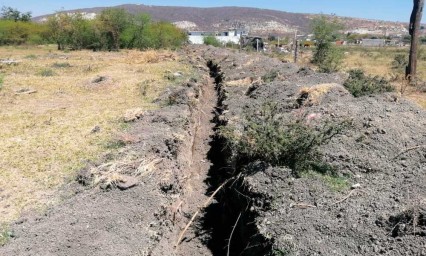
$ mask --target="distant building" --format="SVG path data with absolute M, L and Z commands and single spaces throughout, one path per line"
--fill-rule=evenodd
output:
M 389 46 L 404 46 L 404 44 L 401 39 L 389 39 L 391 40 L 386 40 L 386 45 Z
M 248 35 L 247 31 L 246 31 L 242 29 L 231 29 L 226 31 L 220 32 L 197 31 L 192 31 L 188 32 L 188 37 L 191 44 L 203 44 L 204 42 L 204 37 L 209 36 L 215 36 L 218 40 L 219 41 L 223 43 L 228 43 L 230 42 L 235 44 L 239 44 L 240 40 L 241 37 L 246 36 Z
M 386 40 L 384 39 L 362 39 L 361 44 L 362 45 L 368 47 L 381 47 L 386 45 Z

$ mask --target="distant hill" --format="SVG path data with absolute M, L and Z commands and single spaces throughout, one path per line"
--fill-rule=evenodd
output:
M 174 23 L 183 29 L 189 30 L 206 31 L 216 31 L 225 30 L 231 28 L 241 27 L 249 29 L 251 35 L 265 35 L 274 34 L 278 35 L 291 34 L 296 30 L 302 33 L 309 33 L 309 25 L 311 20 L 316 14 L 304 14 L 264 9 L 241 7 L 225 7 L 203 8 L 187 7 L 157 6 L 130 4 L 126 4 L 115 7 L 124 9 L 132 13 L 138 13 L 142 12 L 150 14 L 154 20 L 165 20 Z M 376 34 L 407 34 L 407 24 L 399 22 L 392 22 L 344 17 L 338 17 L 349 28 L 348 32 L 354 32 Z M 64 11 L 67 12 L 81 12 L 86 13 L 88 17 L 92 17 L 107 7 L 90 8 Z M 48 15 L 33 18 L 38 21 L 43 21 Z

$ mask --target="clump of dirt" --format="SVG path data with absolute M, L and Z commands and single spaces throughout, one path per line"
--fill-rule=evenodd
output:
M 130 109 L 126 110 L 126 111 L 123 117 L 125 123 L 126 122 L 131 122 L 135 121 L 143 116 L 145 112 L 145 110 L 141 108 L 133 108 L 135 109 Z
M 107 76 L 99 76 L 97 77 L 91 81 L 91 83 L 96 84 L 97 84 L 108 81 L 110 78 Z
M 376 223 L 378 225 L 388 224 L 388 230 L 392 235 L 392 237 L 400 237 L 410 235 L 417 235 L 421 236 L 426 237 L 426 205 L 417 205 L 409 209 L 404 211 L 398 214 L 390 216 L 388 220 L 383 223 L 380 218 Z M 421 202 L 416 202 L 419 204 Z

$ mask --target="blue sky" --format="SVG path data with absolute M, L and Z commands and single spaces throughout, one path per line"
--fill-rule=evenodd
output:
M 93 0 L 89 1 L 75 0 L 49 0 L 41 1 L 19 0 L 0 0 L 0 6 L 10 6 L 24 12 L 31 11 L 35 16 L 52 13 L 63 8 L 67 10 L 80 8 L 104 6 L 112 6 L 129 3 L 137 4 L 154 5 L 185 6 L 205 7 L 220 6 L 239 6 L 281 10 L 290 12 L 336 14 L 340 16 L 345 16 L 408 22 L 411 12 L 413 2 L 410 0 L 274 0 L 264 1 L 260 0 L 226 1 L 221 0 L 217 1 L 183 0 L 153 1 L 117 0 Z M 425 14 L 422 21 L 425 22 Z

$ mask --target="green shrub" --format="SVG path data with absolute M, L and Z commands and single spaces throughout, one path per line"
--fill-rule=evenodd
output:
M 13 235 L 13 234 L 10 230 L 8 225 L 0 223 L 0 246 L 2 246 L 6 244 Z
M 319 68 L 319 71 L 328 73 L 337 71 L 339 70 L 343 60 L 343 54 L 341 50 L 337 48 L 332 43 L 338 39 L 338 31 L 343 28 L 342 24 L 336 19 L 331 20 L 325 16 L 320 16 L 313 19 L 311 23 L 312 30 L 316 41 L 316 46 L 312 60 L 312 63 L 316 64 Z
M 126 146 L 126 144 L 123 140 L 117 139 L 116 140 L 112 140 L 105 143 L 104 146 L 107 149 L 118 149 L 122 148 Z
M 347 179 L 347 178 L 335 175 L 327 175 L 321 174 L 323 173 L 309 171 L 309 172 L 304 173 L 303 172 L 302 177 L 310 178 L 314 178 L 322 180 L 331 190 L 336 191 L 343 191 L 349 188 L 350 185 Z
M 359 97 L 373 94 L 396 91 L 395 89 L 384 77 L 374 76 L 375 77 L 365 75 L 364 71 L 359 69 L 349 70 L 349 77 L 343 84 L 346 89 L 355 97 Z
M 28 59 L 33 60 L 38 58 L 37 55 L 31 54 L 30 55 L 26 55 L 24 58 Z
M 172 24 L 165 22 L 155 22 L 147 25 L 142 34 L 140 40 L 139 38 L 140 44 L 137 48 L 144 49 L 152 48 L 155 49 L 159 49 L 163 48 L 174 49 L 181 47 L 185 43 L 187 42 L 187 34 Z
M 310 124 L 305 116 L 295 120 L 290 120 L 280 117 L 280 111 L 275 103 L 267 103 L 262 106 L 260 112 L 247 113 L 244 117 L 241 130 L 227 126 L 221 128 L 219 133 L 228 142 L 228 146 L 235 151 L 239 160 L 243 161 L 264 161 L 277 166 L 286 166 L 292 169 L 297 176 L 303 171 L 313 170 L 325 173 L 335 170 L 330 166 L 322 162 L 320 153 L 318 149 L 321 145 L 326 144 L 333 137 L 341 133 L 350 126 L 350 122 L 346 121 L 337 122 L 325 121 L 320 124 Z
M 397 54 L 394 58 L 393 62 L 392 63 L 392 69 L 398 70 L 402 72 L 405 72 L 405 69 L 408 64 L 408 56 L 405 54 Z
M 40 24 L 38 23 L 17 21 L 17 22 L 10 20 L 0 20 L 0 45 L 11 45 L 34 44 L 38 44 L 41 42 L 37 39 L 41 39 L 47 28 L 44 24 Z
M 339 71 L 343 62 L 343 52 L 339 49 L 332 45 L 330 45 L 326 47 L 321 48 L 321 45 L 319 45 L 316 52 L 318 53 L 322 51 L 323 56 L 321 60 L 321 61 L 314 62 L 318 65 L 319 69 L 319 72 L 330 73 Z
M 147 96 L 148 92 L 152 82 L 154 81 L 151 80 L 146 80 L 138 84 L 139 91 L 140 93 L 143 97 Z
M 66 62 L 62 62 L 64 63 L 56 63 L 52 64 L 52 67 L 55 68 L 68 68 L 72 66 L 68 63 Z
M 40 75 L 44 77 L 50 77 L 55 75 L 55 72 L 53 70 L 49 69 L 44 69 L 40 71 L 39 74 Z
M 203 39 L 203 43 L 206 45 L 212 45 L 210 46 L 220 47 L 221 45 L 220 41 L 214 36 L 205 36 Z
M 261 77 L 262 81 L 266 82 L 267 83 L 272 82 L 278 77 L 279 73 L 278 71 L 274 70 L 275 71 L 271 71 Z

